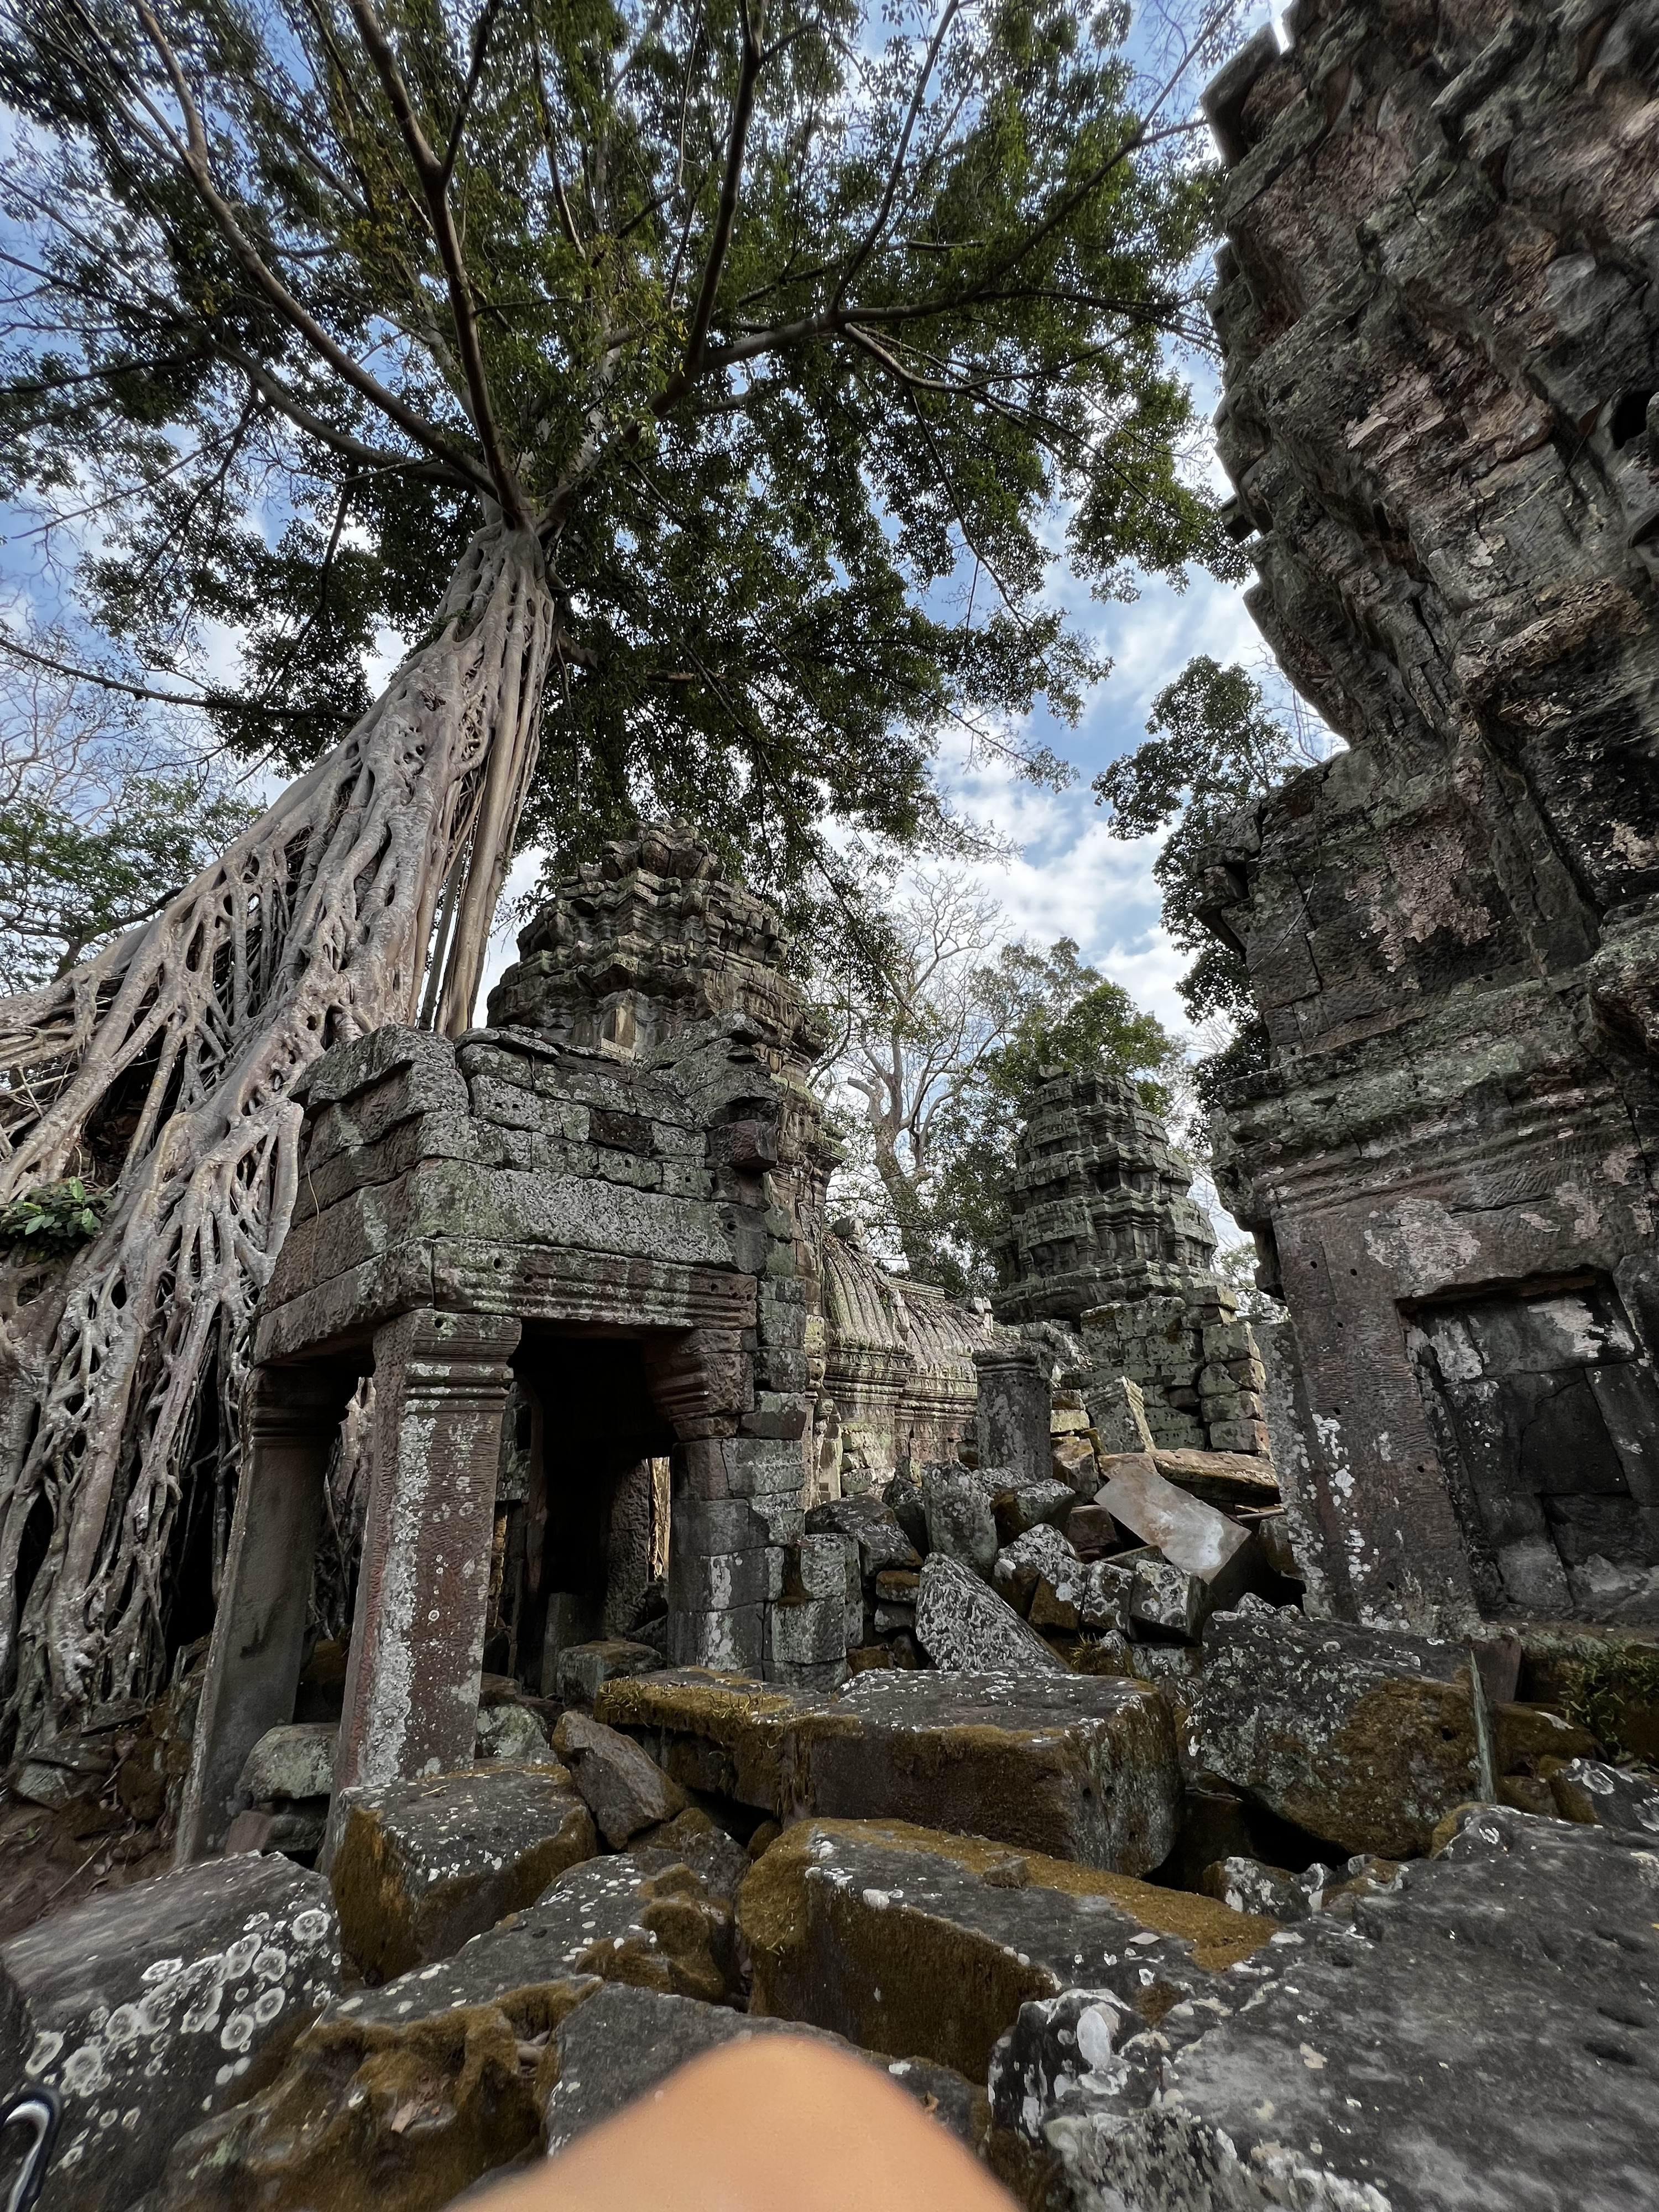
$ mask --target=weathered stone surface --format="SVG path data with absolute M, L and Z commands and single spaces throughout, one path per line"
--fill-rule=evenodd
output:
M 586 1716 L 574 1711 L 562 1717 L 555 1733 L 554 1749 L 568 1763 L 577 1790 L 588 1807 L 605 1840 L 615 1850 L 641 1830 L 672 1819 L 686 1807 L 685 1793 L 635 1742 L 613 1729 Z
M 46 2212 L 107 2212 L 136 2201 L 160 2175 L 172 2142 L 203 2118 L 247 2095 L 340 1985 L 337 1920 L 325 1881 L 278 1856 L 241 1856 L 139 1883 L 63 1912 L 0 1947 L 0 2075 L 9 2087 L 27 2078 L 57 2088 L 65 2103 L 62 2128 L 42 2202 Z
M 1140 1637 L 1167 1638 L 1181 1643 L 1194 1643 L 1213 1604 L 1213 1592 L 1207 1582 L 1158 1555 L 1144 1555 L 1137 1559 L 1126 1610 L 1132 1632 Z
M 625 1639 L 610 1639 L 562 1647 L 556 1662 L 556 1695 L 567 1705 L 590 1709 L 602 1686 L 611 1679 L 659 1670 L 662 1656 L 653 1644 Z
M 1206 1989 L 1216 1973 L 1262 1944 L 1275 1923 L 1245 1920 L 1216 1902 L 992 1843 L 899 1824 L 812 1820 L 792 1826 L 758 1863 L 739 1897 L 739 1921 L 755 1968 L 751 2009 L 827 2027 L 870 2048 L 911 2051 L 981 2079 L 993 2046 L 1029 1998 L 1052 1996 L 1080 1980 L 1116 1991 L 1145 2024 L 1154 2024 L 1176 2001 Z
M 557 1763 L 540 1716 L 523 1705 L 504 1704 L 480 1711 L 475 1740 L 475 1757 L 516 1765 Z
M 268 1805 L 274 1801 L 326 1797 L 331 1790 L 337 1729 L 328 1723 L 301 1723 L 275 1728 L 262 1736 L 251 1752 L 239 1778 L 239 1794 L 252 1805 Z
M 1000 1321 L 1070 1320 L 1118 1297 L 1182 1288 L 1194 1279 L 1206 1281 L 1214 1239 L 1204 1212 L 1189 1196 L 1192 1167 L 1171 1145 L 1164 1127 L 1126 1080 L 1103 1074 L 1066 1077 L 1045 1084 L 1036 1095 L 1025 1128 L 1016 1141 L 1015 1166 L 1008 1186 L 1011 1235 L 998 1255 L 1004 1285 L 992 1301 Z
M 923 1565 L 917 1589 L 915 1629 L 918 1642 L 939 1668 L 953 1671 L 988 1672 L 1001 1669 L 1035 1674 L 1064 1672 L 1062 1664 L 1042 1640 L 997 1593 L 951 1557 L 934 1553 Z
M 781 1797 L 781 1766 L 789 1722 L 803 1709 L 803 1701 L 786 1691 L 740 1676 L 705 1669 L 682 1669 L 606 1683 L 595 1699 L 594 1718 L 637 1737 L 662 1771 L 684 1788 L 708 1791 L 775 1814 Z
M 890 1507 L 882 1499 L 868 1494 L 825 1502 L 809 1510 L 805 1524 L 809 1534 L 839 1534 L 853 1540 L 857 1546 L 860 1576 L 866 1581 L 885 1569 L 913 1569 L 920 1565 L 920 1556 Z
M 836 1698 L 799 1714 L 790 1732 L 784 1817 L 811 1812 L 829 1817 L 895 1819 L 983 1835 L 1060 1857 L 1138 1875 L 1161 1863 L 1174 1841 L 1180 1794 L 1170 1713 L 1160 1698 L 1138 1684 L 1108 1676 L 959 1674 L 894 1669 L 860 1674 Z
M 1176 2006 L 1149 2039 L 1125 2038 L 1100 2066 L 1075 2066 L 1069 2094 L 1042 2094 L 1031 2070 L 1011 2067 L 994 2114 L 1056 2161 L 1071 2204 L 1096 2212 L 1128 2203 L 1170 2212 L 1258 2212 L 1264 2205 L 1294 2205 L 1318 2212 L 1626 2212 L 1648 2197 L 1659 2140 L 1658 2071 L 1652 2051 L 1655 1884 L 1649 1855 L 1601 1832 L 1483 1807 L 1439 1859 L 1406 1865 L 1393 1892 L 1361 1899 L 1350 1927 L 1318 1919 L 1288 1932 L 1226 1978 L 1228 2014 Z M 1239 2006 L 1261 1960 L 1273 1967 Z
M 1555 1808 L 1568 1820 L 1595 1823 L 1640 1838 L 1659 1838 L 1659 1788 L 1650 1779 L 1626 1772 L 1599 1761 L 1577 1757 L 1548 1777 Z
M 1288 673 L 1349 747 L 1239 816 L 1214 849 L 1204 898 L 1213 927 L 1245 957 L 1267 1036 L 1221 1117 L 1220 1188 L 1287 1301 L 1305 1401 L 1305 1465 L 1280 1470 L 1305 1499 L 1306 1566 L 1342 1616 L 1387 1622 L 1508 1609 L 1544 1619 L 1659 1607 L 1650 1438 L 1659 1420 L 1650 1176 L 1656 1097 L 1656 569 L 1659 460 L 1648 417 L 1658 322 L 1648 261 L 1657 152 L 1649 125 L 1659 79 L 1644 16 L 1522 4 L 1504 10 L 1352 0 L 1299 13 L 1287 52 L 1257 48 L 1226 98 L 1225 248 L 1212 304 L 1227 360 L 1218 437 L 1260 578 L 1249 603 Z
M 592 1819 L 562 1766 L 483 1767 L 349 1793 L 331 1875 L 344 1947 L 367 1976 L 381 1980 L 449 1953 L 509 1911 L 531 1903 L 562 1869 L 592 1856 L 597 1845 Z
M 1203 1668 L 1191 1686 L 1188 1730 L 1193 1762 L 1232 1782 L 1268 1808 L 1346 1850 L 1402 1856 L 1427 1850 L 1436 1825 L 1453 1808 L 1480 1795 L 1474 1715 L 1469 1695 L 1467 1653 L 1450 1644 L 1326 1622 L 1312 1623 L 1291 1612 L 1263 1609 L 1213 1615 L 1205 1632 Z
M 997 1528 L 987 1483 L 981 1475 L 951 1463 L 927 1466 L 922 1474 L 921 1497 L 929 1554 L 958 1562 L 982 1577 L 990 1574 L 998 1548 Z
M 999 1540 L 1006 1547 L 1027 1531 L 1048 1523 L 1064 1528 L 1078 1503 L 1078 1491 L 1069 1480 L 1054 1480 L 999 1491 L 991 1500 Z M 1092 1449 L 1086 1455 L 1092 1466 Z
M 993 1588 L 1022 1615 L 1027 1611 L 1038 1583 L 1046 1577 L 1052 1584 L 1081 1565 L 1073 1547 L 1058 1528 L 1042 1522 L 1014 1538 L 997 1557 L 992 1571 Z
M 402 2212 L 425 2212 L 538 2142 L 547 2081 L 538 2075 L 550 2033 L 576 2007 L 612 1983 L 728 2004 L 740 1994 L 732 1902 L 749 1858 L 723 1837 L 724 1852 L 708 1850 L 713 1824 L 691 1814 L 660 1832 L 671 1841 L 584 1862 L 562 1874 L 535 1903 L 464 1944 L 453 1955 L 337 2002 L 300 2043 L 281 2078 L 249 2105 L 180 2145 L 171 2163 L 168 2208 L 276 2205 L 351 2212 L 369 2199 Z M 690 1862 L 708 1863 L 712 1881 Z
M 545 2137 L 551 2155 L 654 2087 L 675 2069 L 717 2045 L 767 2033 L 809 2032 L 792 2022 L 751 2017 L 686 1999 L 665 1997 L 648 1990 L 614 1987 L 603 1990 L 566 2020 L 556 2033 L 548 2072 L 557 2071 L 546 2100 Z M 915 2057 L 886 2061 L 860 2052 L 877 2064 L 970 2150 L 977 2146 L 975 2085 L 946 2069 Z M 840 2038 L 824 2038 L 842 2049 L 850 2048 Z
M 1151 1454 L 1155 1442 L 1147 1422 L 1144 1396 L 1138 1383 L 1125 1375 L 1096 1381 L 1090 1408 L 1093 1424 L 1099 1436 L 1101 1455 Z

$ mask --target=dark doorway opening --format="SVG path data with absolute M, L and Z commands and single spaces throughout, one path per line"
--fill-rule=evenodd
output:
M 1632 1620 L 1659 1620 L 1659 1384 L 1608 1277 L 1588 1273 L 1565 1278 L 1540 1279 L 1403 1308 L 1408 1347 L 1467 1543 L 1477 1596 L 1484 1612 Z
M 602 1637 L 661 1636 L 665 1611 L 669 1458 L 674 1438 L 652 1401 L 641 1340 L 617 1337 L 527 1334 L 514 1361 L 515 1389 L 504 1425 L 484 1671 L 512 1675 L 533 1694 L 553 1695 L 560 1650 Z

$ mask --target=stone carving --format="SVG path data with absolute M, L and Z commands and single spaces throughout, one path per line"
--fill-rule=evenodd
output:
M 1192 1166 L 1171 1144 L 1163 1123 L 1126 1080 L 1099 1075 L 1060 1077 L 1040 1088 L 1016 1146 L 1015 1167 L 1008 1187 L 1011 1233 L 997 1255 L 1005 1281 L 992 1302 L 996 1318 L 1005 1323 L 1056 1320 L 1076 1323 L 1086 1310 L 1117 1300 L 1182 1291 L 1197 1280 L 1207 1284 L 1214 1238 L 1202 1209 L 1189 1197 Z
M 1250 607 L 1287 672 L 1350 745 L 1235 822 L 1206 885 L 1211 927 L 1243 951 L 1272 1042 L 1272 1071 L 1238 1087 L 1222 1121 L 1218 1180 L 1289 1307 L 1304 1433 L 1281 1469 L 1302 1534 L 1317 1541 L 1311 1584 L 1335 1613 L 1372 1621 L 1450 1619 L 1469 1607 L 1659 1619 L 1659 1396 L 1651 1364 L 1659 1340 L 1652 1164 L 1659 1153 L 1654 979 L 1659 973 L 1659 782 L 1653 771 L 1659 677 L 1659 316 L 1652 280 L 1656 64 L 1650 27 L 1638 10 L 1316 4 L 1293 8 L 1288 52 L 1264 33 L 1218 79 L 1206 102 L 1230 169 L 1213 312 L 1227 357 L 1218 434 L 1259 573 Z

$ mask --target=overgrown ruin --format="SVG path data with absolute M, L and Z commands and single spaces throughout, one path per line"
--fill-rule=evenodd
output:
M 1250 603 L 1288 671 L 1349 744 L 1234 824 L 1208 875 L 1211 922 L 1244 950 L 1273 1054 L 1221 1116 L 1218 1170 L 1285 1317 L 1243 1319 L 1169 1133 L 1133 1086 L 1103 1073 L 1045 1078 L 1018 1139 L 995 1318 L 889 1273 L 825 1208 L 832 1154 L 809 1078 L 817 1044 L 775 919 L 684 824 L 647 824 L 558 889 L 471 1033 L 387 1028 L 325 1054 L 307 1078 L 295 1220 L 258 1310 L 234 1525 L 211 1634 L 156 1706 L 34 1749 L 10 1784 L 78 1837 L 127 1817 L 173 1850 L 174 1871 L 49 1916 L 0 1944 L 0 2051 L 64 2101 L 45 2212 L 436 2212 L 485 2179 L 558 2151 L 698 2051 L 750 2033 L 806 2033 L 869 2056 L 1033 2212 L 1635 2212 L 1659 2171 L 1659 1280 L 1654 1268 L 1655 518 L 1659 516 L 1659 18 L 1639 7 L 1475 11 L 1304 0 L 1229 64 L 1207 100 L 1229 173 L 1215 312 L 1228 358 L 1220 438 L 1261 580 Z

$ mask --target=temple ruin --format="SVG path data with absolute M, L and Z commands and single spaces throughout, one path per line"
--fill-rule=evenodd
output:
M 1298 3 L 1287 52 L 1262 33 L 1212 86 L 1207 105 L 1228 167 L 1214 314 L 1227 362 L 1218 436 L 1258 576 L 1249 605 L 1283 666 L 1349 748 L 1291 781 L 1237 824 L 1208 878 L 1210 926 L 1243 952 L 1272 1042 L 1271 1071 L 1238 1086 L 1222 1119 L 1219 1181 L 1289 1313 L 1301 1439 L 1286 1476 L 1319 1601 L 1355 1620 L 1449 1622 L 1464 1612 L 1659 1620 L 1659 1285 L 1654 1219 L 1659 802 L 1654 702 L 1659 675 L 1659 326 L 1652 279 L 1656 174 L 1651 26 L 1630 9 L 1401 9 Z
M 1659 1291 L 1654 1236 L 1659 477 L 1659 33 L 1651 8 L 1301 0 L 1229 64 L 1206 99 L 1228 173 L 1214 310 L 1228 364 L 1219 430 L 1264 634 L 1347 745 L 1231 823 L 1206 877 L 1209 924 L 1246 957 L 1272 1054 L 1219 1116 L 1218 1173 L 1285 1317 L 1242 1317 L 1170 1133 L 1133 1086 L 1102 1073 L 1045 1078 L 1018 1139 L 994 1316 L 888 1273 L 824 1207 L 834 1156 L 808 1077 L 819 1046 L 775 918 L 684 824 L 647 824 L 558 887 L 471 1033 L 389 1029 L 336 1047 L 310 1068 L 294 1224 L 258 1311 L 234 1518 L 210 1645 L 185 1648 L 156 1705 L 104 1709 L 8 1770 L 29 1855 L 143 1832 L 143 1877 L 68 1901 L 44 1884 L 0 1945 L 1 2188 L 33 2157 L 47 2212 L 435 2212 L 561 2151 L 720 2045 L 794 2031 L 868 2065 L 1032 2211 L 1635 2212 L 1659 2171 L 1653 1874 L 1659 1842 Z

